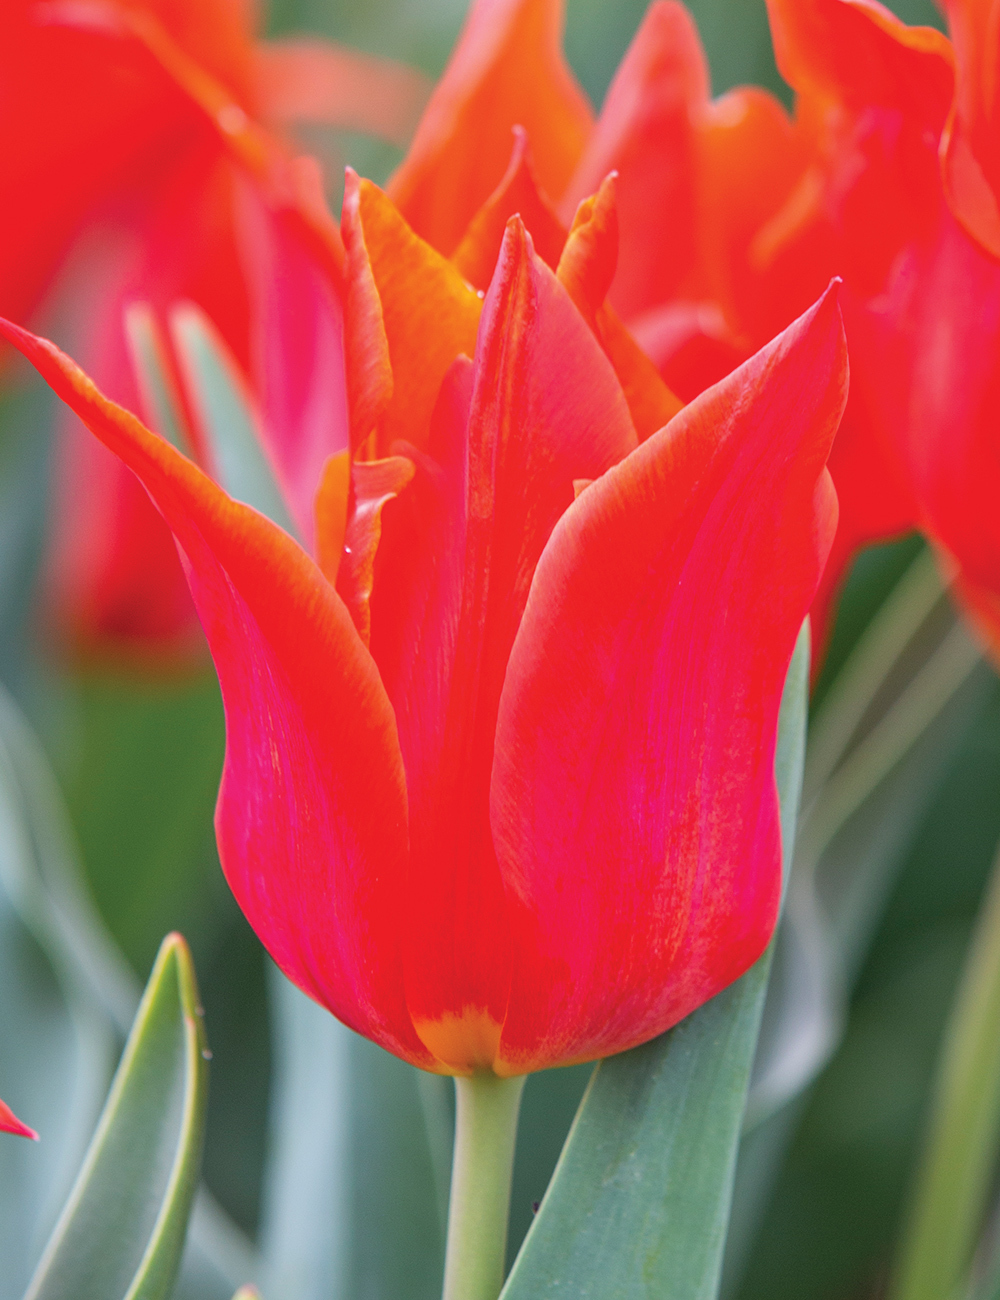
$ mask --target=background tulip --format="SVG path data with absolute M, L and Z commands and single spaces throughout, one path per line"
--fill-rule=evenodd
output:
M 530 170 L 536 226 L 549 237 L 552 213 L 568 221 L 576 204 L 614 168 L 620 253 L 607 296 L 675 391 L 689 400 L 797 316 L 834 273 L 844 277 L 848 333 L 853 342 L 855 385 L 830 465 L 842 498 L 841 524 L 814 611 L 819 646 L 827 640 L 833 598 L 860 547 L 920 526 L 960 569 L 957 589 L 991 640 L 996 616 L 991 573 L 996 569 L 988 507 L 969 503 L 993 496 L 982 411 L 992 408 L 991 325 L 996 287 L 988 256 L 962 234 L 946 205 L 938 146 L 946 151 L 948 183 L 959 216 L 990 247 L 985 227 L 991 162 L 975 163 L 975 149 L 987 159 L 982 103 L 982 6 L 956 4 L 948 10 L 961 42 L 958 90 L 951 46 L 938 31 L 907 26 L 889 13 L 834 0 L 769 5 L 779 66 L 798 94 L 793 118 L 772 95 L 744 87 L 711 99 L 706 62 L 691 18 L 681 5 L 661 0 L 649 9 L 593 123 L 559 53 L 560 5 L 512 2 L 477 6 L 389 191 L 421 234 L 464 267 L 470 257 L 458 234 L 502 174 L 507 131 L 520 123 L 526 144 L 543 156 Z M 958 341 L 972 320 L 978 337 Z M 946 430 L 961 429 L 958 445 Z M 462 162 L 474 150 L 475 168 Z
M 124 325 L 130 303 L 147 304 L 161 321 L 170 305 L 190 298 L 212 317 L 268 414 L 263 427 L 280 446 L 306 443 L 312 431 L 302 409 L 317 401 L 316 392 L 294 388 L 301 376 L 286 368 L 279 389 L 267 354 L 270 316 L 309 313 L 310 359 L 338 324 L 323 281 L 286 231 L 279 213 L 291 198 L 279 174 L 292 160 L 288 127 L 301 121 L 328 122 L 405 141 L 426 85 L 415 71 L 319 41 L 257 42 L 249 7 L 220 0 L 207 3 L 17 0 L 0 17 L 0 122 L 9 141 L 1 191 L 0 311 L 21 320 L 62 284 L 63 340 L 79 354 L 105 390 L 134 409 L 144 404 L 131 364 L 136 341 Z M 68 419 L 60 451 L 51 562 L 49 615 L 79 650 L 169 663 L 199 651 L 195 617 L 167 530 L 132 477 Z M 282 282 L 280 304 L 265 272 Z

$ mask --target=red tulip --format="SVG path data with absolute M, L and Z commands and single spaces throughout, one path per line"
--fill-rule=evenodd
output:
M 7 1132 L 35 1140 L 39 1137 L 36 1132 L 21 1122 L 4 1102 L 0 1099 L 0 1131 Z
M 507 1075 L 615 1053 L 663 1031 L 742 973 L 765 948 L 776 917 L 781 872 L 774 762 L 777 713 L 785 672 L 835 529 L 836 502 L 824 464 L 846 396 L 846 364 L 840 316 L 832 291 L 765 349 L 639 444 L 628 402 L 606 348 L 600 270 L 608 271 L 600 202 L 586 207 L 555 274 L 536 253 L 518 217 L 507 222 L 484 301 L 451 263 L 415 235 L 375 187 L 350 182 L 344 210 L 346 351 L 353 454 L 328 460 L 316 498 L 315 560 L 267 518 L 232 499 L 189 460 L 110 400 L 56 347 L 8 323 L 2 330 L 110 449 L 139 476 L 175 534 L 220 678 L 227 717 L 227 756 L 215 822 L 224 870 L 242 909 L 285 974 L 350 1026 L 422 1068 L 461 1075 L 483 1067 Z
M 829 463 L 842 501 L 838 533 L 813 613 L 821 644 L 836 591 L 857 548 L 919 526 L 941 552 L 972 615 L 1000 653 L 1000 531 L 993 413 L 1000 397 L 995 358 L 1000 354 L 1000 280 L 992 258 L 1000 254 L 1000 156 L 989 89 L 996 79 L 998 51 L 986 0 L 951 0 L 945 5 L 957 46 L 929 28 L 910 28 L 869 0 L 768 0 L 778 63 L 797 95 L 794 118 L 765 91 L 742 87 L 713 100 L 703 53 L 688 11 L 672 0 L 653 2 L 593 124 L 559 51 L 561 0 L 479 0 L 390 192 L 419 230 L 469 274 L 469 239 L 482 224 L 491 185 L 499 187 L 512 125 L 524 124 L 536 157 L 536 194 L 516 197 L 544 255 L 580 199 L 615 169 L 620 254 L 607 299 L 680 397 L 689 400 L 801 314 L 833 275 L 841 276 L 853 378 L 850 401 Z
M 990 126 L 992 110 L 984 87 L 997 70 L 1000 48 L 986 29 L 986 7 L 971 0 L 955 0 L 945 6 L 956 41 L 955 52 L 939 32 L 906 27 L 876 7 L 816 0 L 806 5 L 771 0 L 779 58 L 800 95 L 799 113 L 816 117 L 819 96 L 825 97 L 827 126 L 819 133 L 828 169 L 819 203 L 849 249 L 868 250 L 867 260 L 845 274 L 845 316 L 851 349 L 852 400 L 831 462 L 848 527 L 842 553 L 858 538 L 857 521 L 867 509 L 874 535 L 886 535 L 903 521 L 922 530 L 943 557 L 946 572 L 995 656 L 1000 656 L 1000 525 L 995 505 L 1000 488 L 996 411 L 1000 393 L 1000 275 L 997 209 L 998 154 Z M 849 123 L 849 149 L 837 140 Z M 862 417 L 850 420 L 852 406 Z
M 878 4 L 849 0 L 768 0 L 777 61 L 798 96 L 793 120 L 764 93 L 741 88 L 711 102 L 701 50 L 689 19 L 677 4 L 653 4 L 611 90 L 566 199 L 612 165 L 619 171 L 622 266 L 609 295 L 670 384 L 687 399 L 804 309 L 831 275 L 840 275 L 851 362 L 851 397 L 829 462 L 841 505 L 839 530 L 812 616 L 821 645 L 838 585 L 858 548 L 919 527 L 942 554 L 959 594 L 996 653 L 1000 653 L 1000 530 L 994 503 L 1000 490 L 994 413 L 1000 393 L 1000 274 L 990 255 L 1000 252 L 997 191 L 1000 169 L 988 93 L 1000 51 L 986 30 L 988 5 L 958 0 L 946 6 L 957 44 L 958 74 L 949 40 L 933 29 L 908 27 Z M 670 212 L 675 238 L 663 240 L 657 223 Z
M 316 41 L 259 42 L 253 36 L 250 6 L 241 0 L 11 0 L 0 15 L 0 121 L 5 142 L 0 194 L 0 310 L 21 320 L 38 305 L 69 257 L 69 340 L 106 391 L 133 407 L 140 401 L 122 325 L 123 308 L 139 299 L 160 314 L 179 299 L 193 299 L 212 317 L 244 372 L 254 379 L 278 462 L 289 442 L 304 436 L 298 416 L 312 406 L 314 423 L 336 424 L 335 413 L 318 411 L 316 389 L 288 392 L 289 373 L 277 394 L 260 364 L 270 291 L 257 277 L 260 249 L 247 256 L 245 243 L 265 239 L 285 290 L 280 309 L 308 315 L 300 332 L 315 345 L 341 325 L 324 276 L 296 247 L 279 215 L 296 201 L 284 128 L 293 121 L 323 121 L 405 140 L 423 97 L 423 78 L 407 69 Z M 78 646 L 164 657 L 194 648 L 195 615 L 168 531 L 131 475 L 76 427 L 65 437 L 60 457 L 49 603 L 60 626 Z

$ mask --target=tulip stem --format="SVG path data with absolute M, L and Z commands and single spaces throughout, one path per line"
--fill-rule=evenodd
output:
M 930 1300 L 970 1293 L 964 1282 L 972 1261 L 977 1237 L 990 1196 L 1000 1138 L 1000 1042 L 996 1031 L 1000 1018 L 1000 858 L 998 854 L 983 901 L 942 1046 L 929 1129 L 906 1233 L 902 1242 L 890 1295 L 896 1300 Z
M 479 1072 L 468 1078 L 456 1078 L 456 1131 L 450 1197 L 443 1300 L 496 1300 L 502 1289 L 517 1122 L 525 1076 L 503 1079 L 491 1073 Z

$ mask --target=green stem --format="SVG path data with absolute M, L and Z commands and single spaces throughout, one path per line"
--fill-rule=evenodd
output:
M 913 1206 L 899 1255 L 891 1295 L 892 1300 L 946 1300 L 957 1293 L 967 1273 L 984 1213 L 1000 1141 L 1000 944 L 1000 860 L 998 856 L 979 917 L 943 1045 L 926 1147 L 919 1172 Z
M 502 1287 L 518 1114 L 525 1076 L 503 1079 L 489 1073 L 478 1073 L 470 1077 L 455 1079 L 457 1105 L 455 1142 L 451 1187 L 443 1300 L 497 1300 Z
M 932 552 L 928 549 L 920 553 L 891 592 L 861 637 L 833 684 L 817 715 L 810 723 L 809 745 L 803 782 L 802 806 L 805 812 L 841 762 L 857 729 L 919 630 L 946 593 Z
M 826 778 L 825 783 L 801 819 L 798 844 L 802 857 L 816 862 L 842 827 L 928 730 L 982 661 L 981 651 L 962 623 L 958 622 L 913 675 L 877 723 Z

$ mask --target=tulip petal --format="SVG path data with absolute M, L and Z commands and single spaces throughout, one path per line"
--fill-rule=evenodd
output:
M 346 170 L 345 189 L 341 226 L 345 249 L 344 269 L 346 371 L 352 449 L 359 451 L 375 441 L 377 426 L 392 398 L 394 381 L 382 307 L 358 210 L 360 192 L 358 178 L 351 168 Z
M 367 647 L 370 643 L 371 628 L 370 601 L 373 586 L 375 563 L 382 531 L 382 513 L 385 506 L 400 495 L 411 482 L 415 471 L 413 462 L 402 456 L 394 456 L 381 461 L 355 462 L 352 468 L 351 507 L 345 526 L 344 551 L 338 567 L 337 587 L 353 619 L 359 635 Z
M 117 0 L 42 0 L 34 6 L 42 21 L 123 34 L 132 30 L 136 9 L 146 10 L 138 19 L 154 21 L 166 36 L 209 73 L 225 82 L 236 94 L 246 95 L 248 85 L 254 12 L 251 0 L 232 0 L 228 3 L 194 3 L 190 0 L 168 0 L 139 6 L 123 5 Z
M 285 214 L 273 211 L 253 186 L 243 183 L 240 192 L 245 271 L 251 295 L 251 367 L 262 410 L 264 440 L 277 467 L 297 529 L 312 551 L 314 547 L 314 500 L 326 459 L 349 447 L 349 420 L 345 363 L 345 323 L 341 296 Z
M 697 287 L 689 282 L 698 262 L 695 197 L 695 116 L 708 103 L 708 70 L 692 17 L 682 5 L 671 0 L 657 0 L 649 9 L 610 86 L 597 125 L 561 204 L 561 215 L 568 220 L 579 200 L 596 190 L 611 169 L 619 171 L 618 208 L 621 231 L 621 254 L 610 301 L 624 318 L 680 293 L 691 297 Z
M 370 134 L 405 148 L 431 92 L 432 82 L 416 69 L 390 59 L 376 57 L 327 41 L 299 37 L 258 43 L 254 50 L 256 89 L 263 117 L 279 123 L 317 123 Z
M 172 154 L 178 134 L 190 133 L 197 116 L 140 46 L 89 32 L 82 33 L 39 24 L 36 7 L 22 3 L 0 5 L 0 126 L 4 141 L 4 164 L 0 177 L 0 311 L 21 318 L 34 309 L 85 218 L 140 167 L 142 157 Z
M 644 353 L 605 299 L 615 273 L 619 247 L 615 181 L 613 175 L 606 177 L 597 194 L 583 201 L 579 206 L 557 267 L 557 276 L 600 341 L 622 385 L 638 437 L 642 440 L 665 425 L 681 407 L 682 403 L 663 381 L 652 361 Z
M 231 354 L 213 324 L 195 304 L 181 302 L 170 311 L 170 333 L 192 416 L 192 426 L 199 431 L 198 443 L 207 451 L 202 465 L 232 498 L 254 507 L 299 540 L 275 466 L 268 453 L 256 404 Z
M 203 653 L 203 641 L 170 532 L 134 476 L 65 411 L 58 422 L 62 425 L 48 569 L 50 616 L 76 651 L 148 663 L 175 662 Z M 248 315 L 230 226 L 234 183 L 233 170 L 217 151 L 201 148 L 156 178 L 133 209 L 127 235 L 114 223 L 96 223 L 68 273 L 84 276 L 88 291 L 71 300 L 66 318 L 67 340 L 104 392 L 130 409 L 144 410 L 123 323 L 138 298 L 148 305 L 147 319 L 163 319 L 164 310 L 179 297 L 193 297 L 212 315 L 245 365 Z M 153 425 L 166 436 L 167 426 Z
M 835 267 L 844 277 L 843 307 L 851 349 L 851 395 L 830 463 L 842 507 L 839 531 L 817 600 L 814 646 L 821 651 L 835 594 L 854 549 L 866 541 L 887 539 L 916 524 L 927 528 L 915 470 L 924 453 L 914 448 L 927 421 L 919 409 L 910 411 L 907 386 L 931 385 L 944 373 L 936 355 L 946 344 L 946 332 L 914 325 L 911 294 L 936 311 L 945 301 L 921 279 L 928 252 L 939 241 L 943 208 L 938 141 L 951 104 L 954 81 L 953 53 L 945 36 L 931 28 L 908 27 L 881 5 L 863 0 L 767 0 L 778 66 L 797 92 L 796 122 L 805 130 L 814 159 L 785 205 L 751 242 L 750 259 L 762 272 L 757 301 L 771 300 L 769 315 L 808 291 L 822 267 Z
M 833 291 L 788 330 L 583 492 L 559 522 L 539 562 L 507 671 L 499 712 L 491 794 L 491 823 L 514 934 L 513 977 L 498 1070 L 513 1073 L 615 1053 L 660 1033 L 740 975 L 764 949 L 776 918 L 781 872 L 774 762 L 777 715 L 787 666 L 832 538 L 837 506 L 824 465 L 846 398 L 846 348 Z
M 882 289 L 899 250 L 905 243 L 932 235 L 940 201 L 939 139 L 951 102 L 954 79 L 952 50 L 946 38 L 934 28 L 910 28 L 881 6 L 863 0 L 767 0 L 777 64 L 799 96 L 797 118 L 809 124 L 816 161 L 775 221 L 779 238 L 764 236 L 754 254 L 766 265 L 776 258 L 779 245 L 813 241 L 798 266 L 785 269 L 786 281 L 800 276 L 821 255 L 856 291 L 874 295 Z M 810 226 L 832 223 L 836 245 L 825 253 Z
M 1000 266 L 944 209 L 936 242 L 907 250 L 886 293 L 872 304 L 845 304 L 852 345 L 852 406 L 857 395 L 881 440 L 866 439 L 896 472 L 876 475 L 863 462 L 865 443 L 859 444 L 853 469 L 857 492 L 867 491 L 875 506 L 879 490 L 892 502 L 894 480 L 901 480 L 911 499 L 906 524 L 919 527 L 961 570 L 957 588 L 995 653 L 1000 641 L 1000 466 L 997 455 L 996 418 L 1000 393 Z
M 705 106 L 696 138 L 699 180 L 699 241 L 704 264 L 706 291 L 722 309 L 728 324 L 737 323 L 738 332 L 759 344 L 771 338 L 824 290 L 825 278 L 805 284 L 799 275 L 783 283 L 771 276 L 763 293 L 760 279 L 766 268 L 754 257 L 754 242 L 759 232 L 792 198 L 813 159 L 804 125 L 792 121 L 780 101 L 766 92 L 749 86 L 731 91 Z M 813 278 L 825 277 L 829 262 L 819 258 Z M 711 383 L 733 368 L 731 364 L 711 379 Z M 745 360 L 752 348 L 747 346 L 738 360 Z
M 406 972 L 407 1001 L 421 1036 L 435 1054 L 459 1071 L 491 1063 L 505 1009 L 510 972 L 504 898 L 488 825 L 488 795 L 495 721 L 506 665 L 536 562 L 557 519 L 572 501 L 574 479 L 598 476 L 637 444 L 624 397 L 603 351 L 554 275 L 535 254 L 518 218 L 510 221 L 484 309 L 474 367 L 459 359 L 442 388 L 428 451 L 437 465 L 421 468 L 403 496 L 386 506 L 371 607 L 373 653 L 396 711 L 410 797 L 411 873 L 408 912 L 412 920 Z
M 1000 148 L 997 143 L 998 122 L 996 92 L 999 56 L 995 7 L 990 0 L 943 0 L 955 51 L 957 70 L 954 107 L 943 142 L 943 175 L 950 206 L 965 228 L 994 258 L 1000 258 Z
M 18 1119 L 7 1105 L 0 1098 L 0 1131 L 26 1137 L 38 1141 L 38 1134 Z
M 947 37 L 932 27 L 909 27 L 886 8 L 869 0 L 767 0 L 776 60 L 783 77 L 797 91 L 835 100 L 847 97 L 852 106 L 892 103 L 921 118 L 931 114 L 941 126 L 951 99 L 954 60 Z
M 536 251 L 552 269 L 556 268 L 565 243 L 567 233 L 546 196 L 540 190 L 535 176 L 527 133 L 522 127 L 515 125 L 513 150 L 508 168 L 497 187 L 473 218 L 451 260 L 465 279 L 477 288 L 486 289 L 491 281 L 509 218 L 517 212 L 531 236 Z
M 426 445 L 430 419 L 443 378 L 458 353 L 473 353 L 482 303 L 453 265 L 413 233 L 386 195 L 376 186 L 349 173 L 345 190 L 343 226 L 351 257 L 361 248 L 379 300 L 391 374 L 391 395 L 378 415 L 374 456 L 386 456 L 397 439 L 403 439 L 422 450 Z
M 449 64 L 432 97 L 406 159 L 390 181 L 388 193 L 418 235 L 447 256 L 454 251 L 473 217 L 503 177 L 510 156 L 510 129 L 521 124 L 531 141 L 538 184 L 551 197 L 560 198 L 575 168 L 592 125 L 592 114 L 585 96 L 571 74 L 561 51 L 564 0 L 475 0 Z
M 227 754 L 215 819 L 224 871 L 238 901 L 275 960 L 290 978 L 347 1024 L 413 1063 L 428 1064 L 428 1055 L 416 1038 L 404 1005 L 400 952 L 401 904 L 408 844 L 405 782 L 392 710 L 373 662 L 358 637 L 344 604 L 303 550 L 267 518 L 232 500 L 192 463 L 101 394 L 80 370 L 51 344 L 3 321 L 0 333 L 19 349 L 106 445 L 137 473 L 174 532 L 220 677 L 227 722 Z
M 752 350 L 733 333 L 716 302 L 668 302 L 630 319 L 629 327 L 635 339 L 679 398 L 689 401 L 706 388 L 717 382 L 748 358 Z

